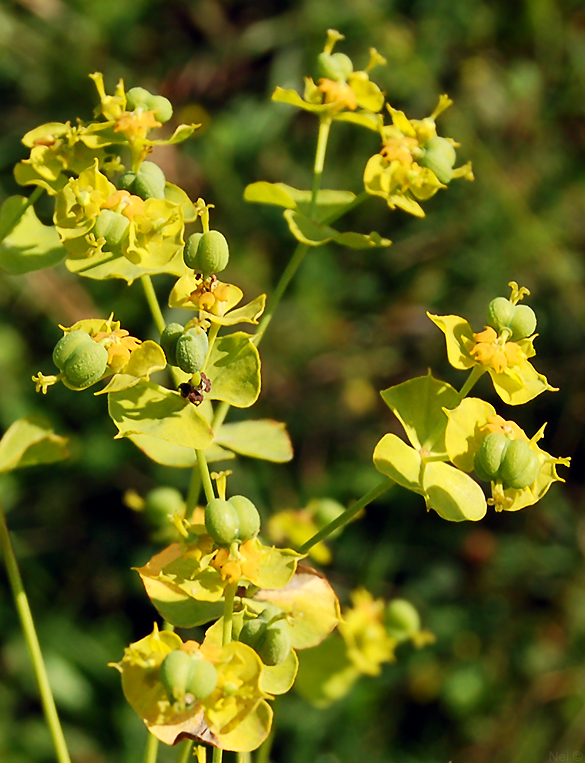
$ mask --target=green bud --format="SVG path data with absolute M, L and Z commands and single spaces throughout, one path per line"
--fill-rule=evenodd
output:
M 108 354 L 107 350 L 102 345 L 90 340 L 90 342 L 80 344 L 69 356 L 64 365 L 65 383 L 75 389 L 83 389 L 89 387 L 100 379 L 107 368 Z
M 194 233 L 189 236 L 184 247 L 183 256 L 186 266 L 193 269 L 197 269 L 197 258 L 196 260 L 197 251 L 200 240 L 203 235 L 202 233 Z
M 229 249 L 227 241 L 223 235 L 219 231 L 214 230 L 201 234 L 194 234 L 194 236 L 200 235 L 198 239 L 190 238 L 185 248 L 187 253 L 184 256 L 186 264 L 197 272 L 201 272 L 205 278 L 212 274 L 223 271 L 227 265 L 229 260 Z
M 353 71 L 353 64 L 350 58 L 346 55 L 342 53 L 334 53 L 330 54 L 323 52 L 318 56 L 317 63 L 318 77 L 339 81 L 346 82 L 349 76 Z
M 505 488 L 521 489 L 530 486 L 536 479 L 540 471 L 541 465 L 537 454 L 533 451 L 528 442 L 520 439 L 512 440 L 506 451 L 500 468 L 499 475 Z
M 128 234 L 128 230 L 130 223 L 129 219 L 123 215 L 110 210 L 105 209 L 98 215 L 93 232 L 97 238 L 105 238 L 107 247 L 115 247 L 122 243 Z
M 214 664 L 205 660 L 193 657 L 191 671 L 186 687 L 186 692 L 191 693 L 196 700 L 201 700 L 208 696 L 215 690 L 218 680 L 217 670 Z
M 181 324 L 175 323 L 171 323 L 166 326 L 161 335 L 160 344 L 170 365 L 176 366 L 177 364 L 175 353 L 176 344 L 180 336 L 182 336 L 184 332 L 184 328 Z
M 456 153 L 454 147 L 447 139 L 438 136 L 434 136 L 424 145 L 424 152 L 418 161 L 423 166 L 433 171 L 436 176 L 441 183 L 447 184 L 452 180 L 453 174 L 453 169 L 456 159 Z
M 474 458 L 474 468 L 479 477 L 487 481 L 498 479 L 501 464 L 508 448 L 513 443 L 505 434 L 496 432 L 488 434 L 483 441 Z
M 192 374 L 201 370 L 203 367 L 209 344 L 207 335 L 203 329 L 199 328 L 192 328 L 178 338 L 175 347 L 175 353 L 176 365 L 186 373 Z
M 54 349 L 52 358 L 54 363 L 59 370 L 63 371 L 66 363 L 72 353 L 81 345 L 91 342 L 95 344 L 87 332 L 80 330 L 74 330 L 65 334 L 57 343 Z
M 216 543 L 221 546 L 228 546 L 238 539 L 239 527 L 239 518 L 236 510 L 230 502 L 222 499 L 216 498 L 211 501 L 206 505 L 205 512 L 205 524 L 207 532 Z
M 239 520 L 239 529 L 238 538 L 242 543 L 256 537 L 260 529 L 260 516 L 254 504 L 247 498 L 241 495 L 238 495 L 230 497 L 229 502 L 236 510 Z
M 420 617 L 417 611 L 411 603 L 403 599 L 395 599 L 388 603 L 385 613 L 385 625 L 388 635 L 394 638 L 398 641 L 403 641 L 409 638 L 420 630 Z
M 526 338 L 532 335 L 535 331 L 537 323 L 536 315 L 531 307 L 527 305 L 516 305 L 509 326 L 512 331 L 511 340 L 517 340 Z

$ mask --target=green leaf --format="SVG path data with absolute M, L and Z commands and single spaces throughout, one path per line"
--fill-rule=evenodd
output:
M 269 204 L 291 209 L 296 209 L 296 203 L 288 192 L 284 184 L 277 183 L 275 184 L 264 181 L 260 181 L 248 185 L 245 189 L 244 194 L 244 199 L 249 202 L 258 203 Z
M 392 243 L 389 239 L 383 238 L 377 233 L 373 232 L 368 235 L 354 232 L 344 232 L 336 235 L 335 242 L 341 245 L 356 249 L 362 249 L 380 247 L 388 247 Z
M 165 199 L 181 206 L 184 222 L 189 223 L 194 222 L 197 218 L 197 212 L 193 203 L 187 194 L 182 188 L 167 181 L 165 185 Z
M 244 408 L 253 405 L 259 395 L 261 386 L 260 367 L 260 357 L 257 349 L 251 340 L 251 336 L 242 332 L 237 332 L 232 334 L 218 338 L 214 344 L 209 357 L 205 372 L 211 382 L 210 399 L 224 401 L 236 407 Z
M 337 232 L 332 228 L 313 221 L 296 211 L 288 209 L 284 213 L 285 219 L 293 236 L 300 242 L 309 246 L 320 246 L 325 244 L 332 240 L 337 236 Z
M 125 280 L 129 285 L 144 275 L 151 275 L 168 274 L 180 277 L 187 273 L 187 269 L 184 263 L 181 248 L 169 262 L 162 266 L 146 267 L 134 264 L 121 255 L 113 255 L 109 251 L 93 256 L 88 259 L 66 259 L 67 269 L 78 275 L 96 280 L 104 280 L 114 278 Z
M 420 483 L 421 467 L 421 458 L 418 451 L 408 445 L 394 434 L 386 434 L 378 443 L 374 451 L 373 458 L 375 466 L 382 474 L 388 476 L 400 485 L 415 492 L 424 493 Z
M 379 133 L 383 125 L 383 120 L 382 115 L 368 112 L 356 112 L 344 111 L 332 118 L 336 121 L 343 121 L 353 123 Z
M 226 326 L 235 325 L 239 323 L 243 323 L 258 324 L 260 316 L 264 313 L 266 299 L 266 295 L 262 294 L 242 307 L 234 309 L 222 316 L 217 316 L 205 311 L 201 311 L 205 317 L 214 322 Z
M 499 374 L 491 366 L 487 369 L 492 379 L 495 391 L 506 404 L 513 405 L 520 405 L 530 401 L 545 391 L 559 391 L 551 386 L 545 376 L 537 372 L 530 362 L 525 361 L 517 366 L 509 367 Z
M 487 509 L 485 496 L 480 486 L 468 475 L 447 463 L 441 462 L 430 462 L 425 465 L 423 479 L 423 485 L 426 495 L 427 507 L 433 509 L 443 518 L 450 521 L 460 521 L 467 520 L 476 521 L 481 519 L 485 516 Z
M 282 589 L 289 584 L 297 569 L 297 563 L 304 555 L 290 549 L 281 549 L 263 545 L 256 538 L 254 542 L 261 555 L 257 571 L 250 575 L 248 579 L 257 587 L 267 589 Z
M 449 458 L 454 465 L 465 472 L 471 472 L 474 467 L 474 457 L 487 433 L 480 429 L 486 425 L 489 416 L 495 416 L 496 412 L 493 406 L 479 398 L 466 398 L 454 410 L 446 410 L 448 421 L 445 433 L 445 443 Z
M 455 315 L 448 315 L 440 316 L 427 313 L 428 317 L 445 334 L 448 359 L 450 364 L 455 368 L 461 370 L 466 370 L 476 365 L 476 361 L 470 356 L 469 352 L 476 344 L 471 326 L 466 320 L 459 316 Z
M 213 441 L 213 434 L 207 420 L 197 411 L 196 407 L 183 398 L 178 392 L 171 391 L 151 382 L 141 381 L 136 385 L 121 392 L 109 393 L 109 413 L 119 431 L 115 438 L 138 434 L 149 435 L 190 449 L 206 449 Z
M 262 590 L 257 593 L 255 599 L 278 607 L 287 613 L 287 629 L 291 639 L 291 644 L 294 649 L 303 649 L 315 646 L 323 641 L 338 624 L 341 616 L 337 597 L 327 580 L 309 567 L 299 566 L 296 574 L 286 587 L 276 590 Z
M 258 748 L 267 738 L 270 732 L 273 715 L 272 708 L 265 700 L 261 700 L 253 711 L 247 715 L 231 730 L 227 733 L 221 733 L 217 735 L 218 744 L 222 749 L 239 752 L 249 752 Z
M 361 673 L 349 657 L 346 643 L 338 634 L 334 633 L 317 647 L 302 652 L 299 661 L 299 671 L 295 688 L 305 699 L 315 706 L 321 708 L 326 707 L 345 696 L 359 677 Z
M 18 420 L 9 427 L 0 441 L 0 472 L 6 472 L 25 467 L 51 463 L 65 459 L 70 455 L 66 447 L 67 439 L 55 434 L 49 422 L 41 416 L 32 415 Z
M 288 104 L 312 113 L 319 114 L 331 111 L 331 104 L 312 104 L 302 99 L 300 95 L 295 91 L 291 89 L 285 89 L 277 87 L 272 96 L 272 100 L 274 101 Z
M 324 222 L 336 216 L 340 216 L 346 208 L 352 205 L 356 197 L 355 194 L 349 191 L 325 189 L 319 190 L 315 204 L 312 203 L 312 192 L 307 190 L 300 190 L 284 184 L 277 184 L 282 188 L 286 190 L 290 196 L 296 203 L 298 211 L 306 217 L 309 217 L 319 223 Z
M 152 460 L 163 465 L 176 468 L 192 468 L 198 463 L 195 450 L 147 435 L 128 435 L 129 439 Z M 222 448 L 214 443 L 204 451 L 208 463 L 234 459 L 236 454 Z
M 58 233 L 53 226 L 45 226 L 39 220 L 32 206 L 25 211 L 16 224 L 0 244 L 0 267 L 12 274 L 22 274 L 54 266 L 63 260 L 66 255 L 66 249 L 61 245 Z M 3 204 L 0 224 L 4 230 L 9 230 L 17 211 L 22 205 L 18 200 L 24 197 L 12 196 Z
M 216 433 L 215 442 L 228 448 L 241 455 L 268 460 L 279 463 L 283 463 L 291 460 L 293 456 L 292 445 L 284 424 L 270 420 L 258 420 L 224 424 Z
M 150 140 L 144 141 L 149 145 L 155 146 L 158 145 L 164 146 L 177 144 L 184 141 L 190 137 L 191 135 L 200 125 L 196 124 L 181 124 L 176 128 L 174 132 L 169 138 L 165 139 Z
M 444 434 L 447 421 L 443 408 L 453 409 L 459 404 L 459 396 L 456 390 L 448 384 L 434 378 L 429 374 L 423 377 L 418 377 L 382 391 L 381 396 L 403 425 L 407 435 L 414 448 L 418 450 L 423 448 L 430 453 L 445 453 Z
M 19 195 L 15 195 L 7 198 L 0 208 L 0 241 L 2 241 L 13 229 L 21 218 L 28 205 L 28 198 Z
M 278 695 L 287 693 L 294 683 L 297 675 L 299 661 L 295 651 L 291 649 L 290 653 L 282 663 L 274 666 L 264 666 L 260 680 L 260 687 L 265 692 L 272 695 Z

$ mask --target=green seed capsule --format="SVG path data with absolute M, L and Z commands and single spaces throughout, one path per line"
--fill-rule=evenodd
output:
M 130 223 L 129 219 L 119 213 L 106 209 L 101 212 L 97 218 L 93 232 L 97 238 L 105 238 L 107 247 L 117 247 L 127 236 Z
M 238 539 L 243 542 L 256 537 L 260 529 L 260 516 L 254 504 L 247 498 L 241 495 L 237 495 L 230 498 L 229 502 L 236 510 L 239 520 L 239 528 Z
M 151 162 L 144 161 L 141 165 L 138 173 L 127 171 L 123 173 L 118 180 L 118 188 L 124 190 L 145 200 L 150 198 L 165 199 L 165 188 L 166 178 L 159 166 Z
M 188 237 L 184 249 L 183 256 L 186 266 L 193 269 L 197 269 L 197 251 L 200 240 L 203 235 L 202 233 L 194 233 Z
M 160 344 L 170 365 L 177 365 L 175 354 L 176 345 L 179 338 L 184 332 L 184 328 L 181 324 L 175 323 L 171 323 L 166 326 L 161 335 Z
M 141 87 L 135 87 L 126 92 L 127 104 L 127 109 L 132 112 L 138 108 L 142 108 L 144 110 L 149 110 L 149 104 L 153 96 L 149 91 Z
M 497 297 L 490 302 L 488 306 L 487 317 L 487 324 L 496 330 L 499 335 L 505 328 L 509 328 L 515 308 L 512 302 L 504 297 Z
M 512 488 L 519 489 L 527 487 L 535 481 L 540 471 L 541 465 L 537 454 L 533 451 L 528 442 L 518 439 L 511 441 L 507 449 L 499 471 L 499 475 L 502 480 L 504 488 Z
M 441 183 L 447 184 L 452 180 L 453 174 L 453 169 L 456 159 L 456 153 L 454 148 L 450 142 L 444 138 L 436 136 L 428 141 L 424 147 L 424 153 L 419 160 L 420 164 L 433 171 Z
M 208 696 L 215 690 L 218 680 L 217 669 L 212 663 L 202 659 L 192 658 L 191 672 L 186 687 L 186 692 L 191 693 L 196 700 L 201 700 Z
M 260 657 L 263 663 L 269 666 L 274 666 L 282 663 L 289 655 L 291 648 L 290 638 L 285 621 L 277 621 L 276 623 L 269 625 L 266 629 L 260 636 L 254 648 Z
M 144 512 L 147 517 L 150 524 L 157 526 L 166 521 L 169 515 L 177 514 L 184 515 L 185 505 L 182 495 L 177 489 L 166 486 L 162 486 L 149 491 L 145 498 Z
M 228 546 L 238 539 L 239 527 L 239 518 L 236 510 L 229 501 L 217 498 L 211 501 L 206 505 L 205 512 L 205 524 L 207 532 L 216 543 L 221 546 Z
M 256 618 L 245 622 L 240 632 L 239 641 L 253 648 L 255 648 L 256 643 L 267 627 L 267 622 L 260 616 Z
M 336 53 L 330 54 L 323 52 L 318 57 L 317 61 L 318 77 L 339 81 L 346 82 L 349 76 L 353 71 L 353 64 L 350 58 L 346 55 L 342 53 Z
M 80 330 L 74 330 L 65 334 L 57 343 L 54 349 L 52 358 L 54 363 L 59 370 L 63 371 L 66 363 L 70 356 L 79 346 L 93 341 L 87 332 Z
M 180 701 L 184 695 L 191 676 L 192 667 L 194 658 L 187 652 L 180 650 L 174 650 L 167 655 L 161 664 L 159 670 L 159 677 L 171 701 Z
M 515 341 L 521 339 L 531 336 L 535 331 L 537 323 L 536 316 L 532 308 L 527 305 L 516 305 L 509 326 L 512 331 L 511 339 Z
M 108 351 L 101 345 L 90 339 L 90 342 L 81 344 L 71 353 L 64 365 L 65 383 L 75 389 L 83 389 L 89 387 L 100 379 L 106 370 L 108 359 Z
M 175 353 L 176 365 L 185 372 L 192 374 L 200 371 L 203 367 L 209 344 L 207 335 L 203 329 L 194 327 L 178 338 L 175 347 Z
M 504 433 L 490 433 L 485 438 L 475 456 L 474 463 L 475 470 L 479 477 L 488 481 L 497 479 L 499 475 L 499 471 L 507 450 L 513 442 Z
M 388 635 L 400 642 L 405 640 L 420 631 L 420 617 L 417 611 L 410 602 L 403 599 L 395 599 L 387 605 L 385 613 L 385 624 Z
M 219 231 L 213 230 L 206 233 L 200 234 L 198 241 L 194 240 L 192 245 L 198 244 L 194 255 L 192 252 L 192 246 L 189 247 L 185 260 L 193 263 L 188 266 L 201 273 L 206 278 L 210 275 L 223 271 L 227 265 L 229 260 L 229 249 L 227 241 L 223 235 Z
M 163 96 L 152 95 L 149 104 L 149 110 L 154 111 L 154 115 L 156 120 L 163 124 L 170 120 L 173 114 L 173 108 L 171 102 Z

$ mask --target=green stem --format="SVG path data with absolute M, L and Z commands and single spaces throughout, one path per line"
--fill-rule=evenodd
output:
M 152 733 L 148 732 L 146 733 L 148 734 L 143 762 L 144 763 L 156 763 L 158 751 L 159 740 Z
M 487 370 L 484 366 L 476 365 L 472 369 L 466 381 L 458 394 L 459 394 L 459 399 L 462 400 L 467 396 L 473 387 L 479 379 Z
M 331 124 L 331 117 L 326 117 L 321 119 L 320 124 L 315 158 L 311 203 L 311 212 L 313 211 L 316 204 L 324 167 L 325 157 Z
M 223 750 L 219 748 L 215 747 L 213 749 L 212 763 L 222 763 L 222 758 Z
M 196 450 L 197 459 L 202 482 L 207 503 L 216 498 L 214 491 L 204 451 L 200 450 Z
M 239 763 L 251 763 L 251 753 L 249 752 L 239 752 L 237 753 L 236 754 L 236 762 Z
M 350 507 L 342 514 L 320 530 L 310 539 L 299 548 L 299 553 L 304 553 L 339 528 L 342 527 L 350 521 L 366 506 L 388 490 L 395 484 L 392 479 L 387 478 L 372 489 Z
M 198 503 L 202 485 L 202 479 L 199 464 L 196 464 L 192 470 L 188 493 L 186 501 L 186 509 L 185 518 L 190 519 L 192 514 Z
M 237 589 L 237 583 L 230 583 L 226 588 L 224 594 L 225 597 L 224 602 L 222 646 L 224 646 L 230 643 L 232 639 L 233 611 L 234 602 Z
M 193 749 L 194 744 L 194 740 L 187 740 L 185 742 L 180 750 L 180 753 L 176 763 L 188 763 L 190 757 Z
M 222 425 L 228 412 L 230 408 L 230 404 L 224 401 L 223 401 L 216 408 L 212 422 L 212 429 L 216 432 L 218 428 Z
M 28 600 L 26 595 L 8 530 L 3 509 L 0 504 L 0 544 L 10 584 L 37 680 L 43 708 L 47 723 L 49 727 L 58 763 L 70 763 L 70 756 L 58 716 L 54 700 Z
M 220 328 L 220 323 L 212 323 L 208 333 L 208 348 L 204 362 L 203 366 L 201 369 L 201 373 L 204 373 L 207 367 L 212 350 Z
M 149 275 L 143 275 L 140 279 L 145 293 L 146 299 L 156 326 L 161 335 L 166 325 L 151 279 Z

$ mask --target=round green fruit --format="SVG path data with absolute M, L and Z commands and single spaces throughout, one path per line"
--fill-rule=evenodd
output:
M 411 603 L 403 599 L 395 599 L 388 603 L 385 613 L 385 624 L 388 635 L 400 642 L 405 640 L 420 631 L 420 617 L 417 611 Z
M 509 326 L 512 331 L 511 339 L 515 341 L 521 339 L 531 336 L 535 331 L 537 323 L 536 315 L 531 307 L 527 305 L 516 305 Z
M 175 350 L 178 339 L 184 334 L 184 328 L 181 324 L 175 323 L 171 323 L 166 326 L 161 335 L 160 344 L 170 365 L 176 366 L 177 364 L 175 353 Z
M 335 81 L 346 82 L 349 76 L 353 71 L 353 64 L 350 58 L 346 55 L 342 53 L 336 53 L 330 54 L 323 52 L 318 57 L 317 61 L 318 77 L 323 78 L 330 79 Z
M 183 254 L 183 258 L 186 266 L 193 269 L 197 269 L 197 251 L 200 239 L 204 235 L 201 233 L 194 233 L 189 236 L 185 244 Z
M 205 660 L 193 657 L 190 676 L 186 685 L 186 692 L 190 693 L 197 700 L 201 700 L 208 696 L 215 690 L 218 680 L 217 670 L 214 664 Z
M 173 108 L 171 102 L 166 97 L 153 95 L 150 100 L 150 110 L 154 111 L 154 115 L 156 120 L 163 124 L 169 121 L 173 114 Z
M 229 502 L 236 510 L 239 520 L 239 526 L 238 539 L 243 542 L 256 537 L 260 529 L 260 516 L 255 506 L 247 497 L 240 495 L 230 497 Z
M 189 330 L 177 339 L 174 351 L 177 366 L 186 373 L 194 374 L 203 368 L 209 344 L 207 335 L 203 329 L 199 328 L 194 328 Z
M 488 434 L 484 439 L 475 456 L 474 463 L 475 470 L 479 477 L 487 481 L 495 480 L 498 478 L 501 465 L 507 451 L 513 441 L 508 438 L 505 434 L 496 432 Z
M 181 493 L 177 489 L 167 486 L 162 486 L 153 489 L 146 495 L 145 500 L 144 512 L 150 523 L 156 526 L 165 521 L 169 515 L 178 514 L 183 516 L 185 508 L 185 503 Z
M 205 278 L 213 274 L 223 271 L 227 265 L 229 260 L 229 247 L 224 235 L 215 229 L 206 233 L 200 234 L 194 234 L 189 239 L 184 251 L 184 258 L 187 265 L 196 271 L 202 273 Z M 197 240 L 193 236 L 198 236 Z
M 184 695 L 191 676 L 192 667 L 194 658 L 187 652 L 180 650 L 174 650 L 165 657 L 159 668 L 159 677 L 171 701 L 181 700 Z
M 150 110 L 149 104 L 153 96 L 149 91 L 141 87 L 134 87 L 127 91 L 126 95 L 127 101 L 127 109 L 132 112 L 138 108 L 142 108 L 144 110 Z
M 66 363 L 70 356 L 79 346 L 93 341 L 87 332 L 80 330 L 75 330 L 66 333 L 57 343 L 54 349 L 52 357 L 54 363 L 59 370 L 63 371 Z
M 502 480 L 504 488 L 510 488 L 519 489 L 526 488 L 534 482 L 538 476 L 541 466 L 538 456 L 532 449 L 529 443 L 521 439 L 517 439 L 512 441 L 507 449 L 499 471 L 499 475 Z
M 108 352 L 102 345 L 90 340 L 90 342 L 80 344 L 69 356 L 64 365 L 65 381 L 68 385 L 75 389 L 83 389 L 89 387 L 100 379 L 106 370 L 108 359 Z
M 274 666 L 282 663 L 289 655 L 291 648 L 291 643 L 286 624 L 283 620 L 274 623 L 268 626 L 258 639 L 254 648 L 265 665 Z
M 105 238 L 107 247 L 117 247 L 127 236 L 130 223 L 129 219 L 123 215 L 114 211 L 105 209 L 98 215 L 93 232 L 96 238 Z
M 221 546 L 228 546 L 238 539 L 239 527 L 239 518 L 236 510 L 230 502 L 222 499 L 216 498 L 211 501 L 206 505 L 205 512 L 205 524 L 207 532 L 216 543 Z
M 448 140 L 439 136 L 435 136 L 428 141 L 424 147 L 424 152 L 419 161 L 421 165 L 433 171 L 440 182 L 446 185 L 452 180 L 453 174 L 453 169 L 456 159 L 456 153 L 454 148 Z

